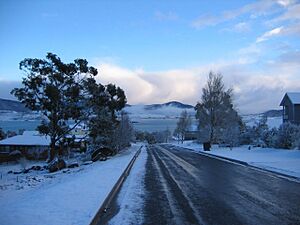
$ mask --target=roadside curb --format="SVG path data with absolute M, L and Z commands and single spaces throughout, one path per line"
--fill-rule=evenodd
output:
M 230 158 L 222 156 L 220 156 L 204 152 L 200 151 L 198 151 L 184 147 L 180 147 L 194 152 L 196 152 L 195 153 L 203 155 L 208 157 L 222 159 L 220 160 L 225 160 L 236 163 L 242 165 L 258 170 L 264 171 L 272 174 L 278 177 L 283 178 L 294 181 L 300 183 L 300 178 L 290 175 L 271 170 L 257 166 L 255 166 L 243 161 Z
M 107 211 L 109 208 L 109 206 L 118 193 L 122 185 L 126 179 L 130 172 L 131 168 L 132 168 L 135 161 L 139 155 L 143 146 L 144 145 L 142 145 L 130 161 L 126 168 L 121 175 L 116 183 L 113 187 L 109 194 L 107 196 L 90 223 L 90 225 L 97 225 L 102 217 Z

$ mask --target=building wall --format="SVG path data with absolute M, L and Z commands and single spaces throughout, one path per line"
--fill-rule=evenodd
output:
M 293 115 L 293 105 L 289 99 L 289 98 L 286 97 L 284 103 L 284 109 L 283 122 L 288 122 L 288 121 L 292 122 L 294 120 Z
M 13 151 L 17 150 L 21 152 L 23 156 L 24 156 L 29 159 L 46 159 L 48 155 L 49 147 L 50 146 L 31 146 L 13 145 L 0 145 L 0 153 L 3 153 L 3 155 L 8 154 Z
M 283 118 L 283 122 L 289 122 L 293 123 L 300 124 L 300 105 L 293 105 L 289 99 L 290 98 L 285 98 L 284 105 L 285 108 Z
M 296 123 L 300 124 L 300 105 L 295 105 L 295 118 L 294 119 Z

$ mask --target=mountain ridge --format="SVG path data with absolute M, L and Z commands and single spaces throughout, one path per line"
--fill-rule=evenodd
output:
M 178 101 L 172 101 L 168 102 L 160 104 L 153 104 L 145 105 L 145 109 L 148 110 L 153 110 L 158 109 L 164 107 L 174 107 L 182 109 L 189 109 L 194 108 L 194 106 L 187 104 L 182 103 Z
M 27 109 L 21 102 L 14 100 L 12 100 L 0 98 L 0 110 L 5 110 L 19 112 L 29 112 L 32 110 Z

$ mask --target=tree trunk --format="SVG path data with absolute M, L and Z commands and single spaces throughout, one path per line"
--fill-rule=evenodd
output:
M 55 143 L 55 139 L 53 138 L 51 138 L 50 149 L 48 157 L 48 161 L 50 162 L 55 158 L 56 152 Z
M 214 129 L 212 125 L 210 133 L 210 143 L 213 143 L 214 135 Z

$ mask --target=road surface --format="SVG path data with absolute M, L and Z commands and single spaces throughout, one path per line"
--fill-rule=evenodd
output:
M 209 157 L 184 149 L 170 145 L 152 145 L 148 147 L 148 156 L 146 164 L 145 185 L 145 197 L 143 206 L 144 224 L 176 224 L 180 225 L 185 224 L 254 224 L 269 224 L 300 224 L 300 184 L 286 179 L 280 178 L 269 173 L 253 169 L 249 167 L 220 160 Z

